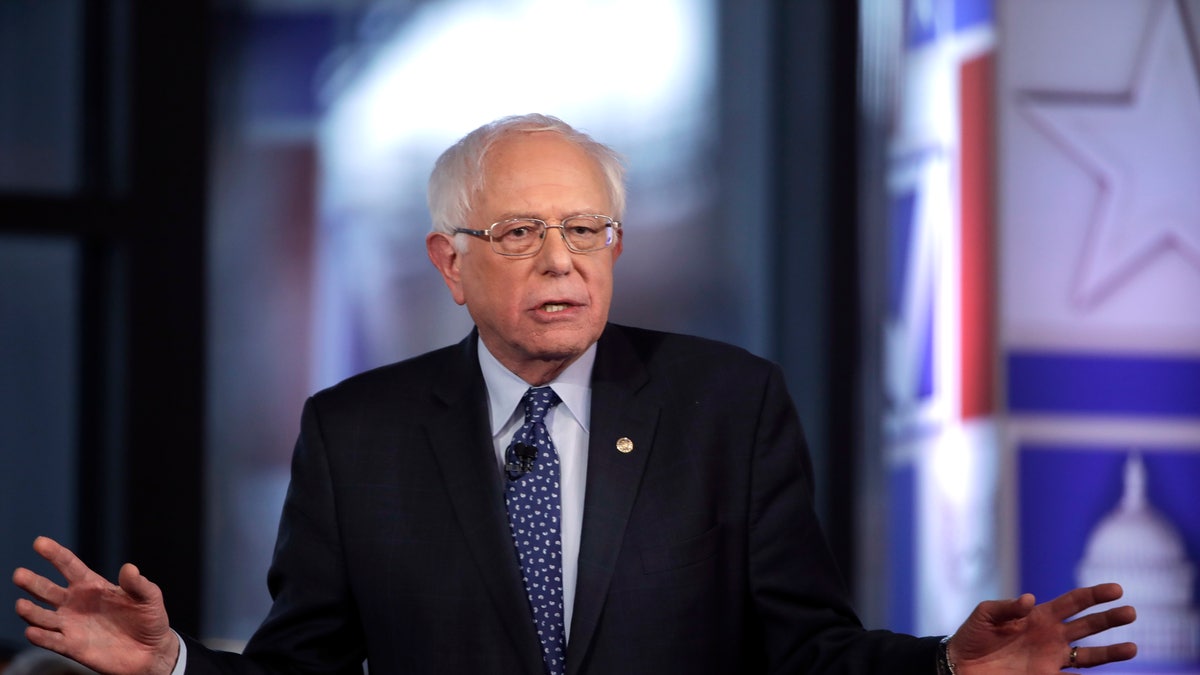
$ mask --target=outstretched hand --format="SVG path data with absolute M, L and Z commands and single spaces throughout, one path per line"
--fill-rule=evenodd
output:
M 13 575 L 14 583 L 46 607 L 23 598 L 16 602 L 16 613 L 29 624 L 25 631 L 26 638 L 35 645 L 59 653 L 101 673 L 120 674 L 168 674 L 174 668 L 178 653 L 178 640 L 171 630 L 160 589 L 130 564 L 124 564 L 119 573 L 119 585 L 114 585 L 88 568 L 73 552 L 49 538 L 39 536 L 34 543 L 34 550 L 53 565 L 66 579 L 65 588 L 25 568 L 18 568 Z
M 1138 650 L 1131 642 L 1091 647 L 1074 647 L 1075 641 L 1136 620 L 1134 607 L 1122 606 L 1068 620 L 1080 612 L 1121 597 L 1123 591 L 1119 585 L 1110 583 L 1070 591 L 1049 602 L 1035 605 L 1034 595 L 1026 594 L 1012 600 L 981 602 L 951 639 L 948 655 L 960 675 L 982 673 L 997 675 L 1006 673 L 1035 674 L 1059 673 L 1065 668 L 1086 668 L 1133 658 Z

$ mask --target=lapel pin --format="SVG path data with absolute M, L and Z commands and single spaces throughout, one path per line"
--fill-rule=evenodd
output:
M 616 445 L 617 450 L 622 453 L 625 454 L 632 452 L 634 447 L 633 443 L 628 437 L 622 437 L 617 440 Z

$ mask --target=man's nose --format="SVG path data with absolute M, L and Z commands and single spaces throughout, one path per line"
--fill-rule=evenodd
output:
M 548 271 L 563 272 L 569 270 L 572 264 L 573 254 L 567 245 L 564 225 L 547 225 L 543 234 L 544 239 L 542 248 L 538 256 L 546 264 Z M 557 234 L 551 231 L 557 229 Z

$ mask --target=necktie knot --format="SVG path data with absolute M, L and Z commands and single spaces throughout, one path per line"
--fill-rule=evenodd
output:
M 522 400 L 524 411 L 525 424 L 531 424 L 542 423 L 548 411 L 562 401 L 550 386 L 532 387 L 527 390 Z

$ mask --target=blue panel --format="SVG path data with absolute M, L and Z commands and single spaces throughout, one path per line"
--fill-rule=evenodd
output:
M 930 297 L 927 305 L 929 309 L 922 318 L 924 324 L 924 339 L 921 346 L 920 355 L 920 364 L 918 388 L 917 392 L 919 400 L 927 400 L 934 395 L 934 364 L 936 352 L 934 310 L 934 290 L 930 281 L 929 288 L 922 291 Z
M 1088 539 L 1101 520 L 1117 508 L 1122 496 L 1125 461 L 1134 447 L 1078 444 L 1064 445 L 1027 444 L 1018 448 L 1019 510 L 1019 542 L 1018 591 L 1034 593 L 1042 602 L 1081 584 L 1076 571 L 1085 554 Z M 1166 518 L 1183 540 L 1186 555 L 1193 568 L 1200 559 L 1200 520 L 1197 516 L 1196 495 L 1200 488 L 1200 447 L 1170 447 L 1142 453 L 1146 478 L 1146 497 L 1153 508 Z M 1109 667 L 1105 670 L 1148 673 L 1197 672 L 1197 663 L 1153 661 L 1147 652 L 1124 668 Z M 1192 587 L 1191 607 L 1200 606 L 1200 584 Z
M 919 194 L 918 190 L 907 190 L 893 195 L 890 200 L 887 284 L 887 312 L 890 319 L 897 322 L 903 319 L 903 301 L 918 274 L 909 264 L 916 256 L 912 255 L 914 240 L 918 239 L 915 216 Z M 915 319 L 920 325 L 921 333 L 917 333 L 918 325 L 904 326 L 904 329 L 923 335 L 923 341 L 917 347 L 917 353 L 903 355 L 903 358 L 913 358 L 921 360 L 917 382 L 912 383 L 916 390 L 908 393 L 919 399 L 927 399 L 933 394 L 934 324 L 932 295 L 933 291 L 932 283 L 927 283 L 926 287 L 916 290 L 926 296 L 925 306 L 931 309 Z
M 1019 454 L 1021 558 L 1020 571 L 1021 590 L 1032 592 L 1046 599 L 1077 585 L 1075 567 L 1083 555 L 1087 537 L 1098 522 L 1117 507 L 1123 491 L 1123 470 L 1130 448 L 1092 445 L 1050 446 L 1031 444 L 1020 447 Z M 1184 538 L 1188 556 L 1193 562 L 1200 561 L 1200 520 L 1197 516 L 1196 495 L 1200 488 L 1200 448 L 1182 448 L 1142 452 L 1146 470 L 1148 499 L 1153 508 L 1165 516 Z M 1194 589 L 1194 601 L 1200 605 L 1200 583 Z
M 1041 600 L 1048 600 L 1075 586 L 1075 566 L 1082 557 L 1088 530 L 1116 505 L 1120 497 L 1124 454 L 1076 448 L 1025 446 L 1018 453 L 1020 558 L 1018 592 L 1032 592 Z
M 1011 412 L 1038 413 L 1153 416 L 1158 417 L 1200 417 L 1200 359 L 1052 353 L 1014 352 L 1008 356 L 1008 404 Z
M 950 34 L 994 23 L 994 0 L 906 0 L 904 4 L 905 30 L 905 43 L 908 49 L 919 49 L 929 45 Z
M 993 0 L 955 0 L 955 30 L 959 31 L 973 27 L 994 23 L 994 13 Z

